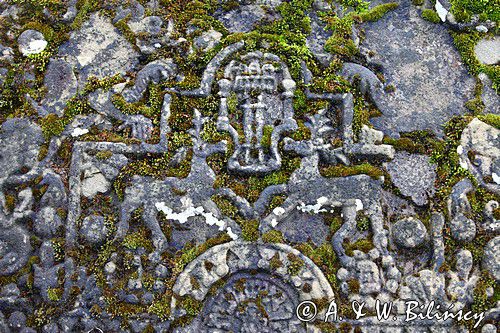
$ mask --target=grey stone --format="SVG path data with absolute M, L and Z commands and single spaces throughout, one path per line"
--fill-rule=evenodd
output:
M 203 32 L 199 37 L 195 38 L 193 42 L 193 46 L 197 49 L 202 49 L 200 50 L 206 51 L 218 45 L 223 35 L 219 32 L 213 29 L 210 29 L 210 30 Z
M 476 30 L 479 32 L 486 33 L 488 32 L 488 28 L 484 25 L 478 25 L 477 27 L 476 25 Z
M 162 278 L 163 279 L 168 277 L 169 271 L 167 267 L 162 264 L 160 264 L 156 266 L 155 270 L 155 274 L 158 278 Z
M 378 21 L 363 24 L 366 35 L 361 46 L 374 52 L 373 56 L 368 55 L 369 62 L 380 65 L 388 84 L 395 86 L 396 92 L 382 95 L 378 103 L 382 108 L 383 116 L 371 119 L 376 128 L 388 135 L 396 137 L 402 132 L 409 132 L 417 130 L 430 130 L 439 135 L 443 135 L 442 124 L 455 115 L 466 114 L 464 102 L 472 98 L 475 81 L 461 64 L 461 59 L 446 28 L 426 21 L 421 18 L 419 9 L 412 5 L 411 0 L 401 0 L 398 8 L 388 13 Z
M 27 119 L 15 118 L 4 121 L 2 125 L 0 133 L 0 178 L 9 176 L 20 170 L 24 167 L 31 169 L 37 161 L 39 148 L 44 141 L 43 135 L 40 127 Z
M 116 271 L 116 264 L 113 262 L 110 262 L 106 263 L 106 264 L 104 268 L 106 273 L 111 275 L 112 274 Z
M 500 236 L 498 236 L 489 241 L 484 250 L 484 254 L 482 263 L 482 267 L 490 272 L 494 278 L 498 281 L 500 280 Z
M 57 213 L 56 209 L 52 207 L 43 207 L 37 214 L 34 225 L 35 232 L 42 237 L 50 237 L 54 235 L 58 227 L 62 225 L 61 219 Z
M 492 324 L 487 324 L 483 326 L 481 330 L 481 333 L 495 333 L 497 332 L 497 328 Z
M 154 300 L 154 295 L 151 293 L 149 292 L 145 292 L 141 299 L 143 304 L 150 305 Z
M 76 16 L 78 11 L 77 10 L 76 6 L 77 4 L 77 0 L 69 0 L 67 4 L 68 6 L 66 13 L 63 16 L 62 20 L 65 22 L 69 22 L 73 21 Z
M 303 213 L 297 210 L 296 210 L 280 222 L 276 229 L 277 230 L 281 231 L 285 239 L 293 243 L 303 243 L 311 240 L 316 246 L 320 246 L 326 239 L 329 232 L 329 228 L 326 224 L 321 216 L 311 214 Z
M 0 44 L 0 60 L 4 60 L 9 62 L 13 60 L 13 56 L 14 54 L 12 48 L 4 46 Z
M 400 190 L 402 195 L 410 197 L 416 204 L 421 206 L 426 204 L 429 198 L 431 198 L 434 194 L 434 184 L 436 177 L 436 167 L 430 163 L 430 157 L 423 155 L 410 154 L 405 152 L 398 152 L 393 161 L 384 164 L 390 175 L 393 183 Z
M 140 302 L 138 297 L 136 295 L 132 294 L 127 294 L 129 295 L 125 295 L 124 300 L 124 302 L 131 304 L 138 304 Z
M 312 51 L 314 55 L 320 62 L 324 66 L 328 66 L 328 65 L 332 59 L 332 55 L 324 50 L 324 47 L 328 39 L 332 34 L 330 30 L 326 29 L 326 24 L 320 20 L 316 12 L 313 11 L 308 15 L 311 20 L 311 33 L 307 37 L 307 47 Z M 322 1 L 317 1 L 314 3 L 320 2 L 324 2 Z
M 233 33 L 242 32 L 248 32 L 253 29 L 256 25 L 266 19 L 266 20 L 270 21 L 278 19 L 279 15 L 274 12 L 269 13 L 264 10 L 260 5 L 253 4 L 251 5 L 244 5 L 230 11 L 226 13 L 222 14 L 217 17 L 224 25 L 229 31 Z
M 453 218 L 450 224 L 451 233 L 454 238 L 461 241 L 469 241 L 473 240 L 476 234 L 476 225 L 474 221 L 468 218 L 464 214 L 459 214 Z
M 44 325 L 42 328 L 42 333 L 61 333 L 60 329 L 59 329 L 57 324 L 55 323 L 51 323 Z
M 128 289 L 133 290 L 138 290 L 142 289 L 142 281 L 139 279 L 129 279 L 127 285 Z
M 133 70 L 138 63 L 139 54 L 134 50 L 132 46 L 111 23 L 106 17 L 99 13 L 95 13 L 90 16 L 88 21 L 84 22 L 80 29 L 71 33 L 69 41 L 62 45 L 59 50 L 58 56 L 64 59 L 78 71 L 79 88 L 83 88 L 87 80 L 91 75 L 100 78 L 117 74 L 125 75 L 129 71 Z
M 77 91 L 78 83 L 72 67 L 69 63 L 61 59 L 54 59 L 54 58 L 49 61 L 44 79 L 44 86 L 47 90 L 47 93 L 41 103 L 42 109 L 45 112 L 42 112 L 41 116 L 45 116 L 49 113 L 53 113 L 59 116 L 62 116 L 67 103 L 70 99 L 76 95 Z
M 98 193 L 103 193 L 107 192 L 110 188 L 111 184 L 104 176 L 98 168 L 92 166 L 88 169 L 84 171 L 84 178 L 82 184 L 81 191 L 82 189 L 82 195 L 88 198 L 92 198 Z
M 103 216 L 92 215 L 84 218 L 82 223 L 82 227 L 80 228 L 80 232 L 83 237 L 87 241 L 92 244 L 99 244 L 103 242 L 106 238 L 108 230 L 105 224 L 105 220 Z
M 406 218 L 399 221 L 393 226 L 392 232 L 395 243 L 402 247 L 411 249 L 422 245 L 428 236 L 427 231 L 425 227 L 421 221 L 415 218 Z
M 500 196 L 500 188 L 498 176 L 495 172 L 498 167 L 500 152 L 500 130 L 483 122 L 475 117 L 464 130 L 460 140 L 461 145 L 458 147 L 457 151 L 460 157 L 460 165 L 464 168 L 469 170 L 478 181 L 479 185 Z M 494 183 L 486 183 L 484 177 L 490 177 L 494 179 Z M 474 159 L 472 162 L 469 158 L 469 152 L 474 152 Z
M 14 311 L 10 316 L 8 321 L 9 323 L 9 327 L 13 329 L 20 329 L 25 327 L 26 325 L 26 315 L 22 312 L 18 311 Z
M 494 37 L 490 39 L 483 39 L 479 41 L 476 45 L 474 49 L 476 57 L 481 63 L 489 65 L 497 65 L 500 61 L 500 39 Z
M 25 56 L 41 53 L 45 49 L 48 44 L 43 35 L 43 34 L 35 30 L 26 30 L 21 33 L 18 39 L 19 51 Z
M 493 84 L 491 80 L 487 75 L 483 73 L 479 73 L 478 77 L 483 84 L 483 92 L 481 98 L 484 104 L 484 113 L 489 113 L 500 114 L 500 97 L 497 93 L 492 86 Z
M 140 100 L 143 96 L 147 89 L 150 84 L 158 84 L 164 80 L 171 79 L 176 73 L 176 66 L 170 58 L 165 60 L 159 60 L 148 63 L 145 67 L 141 69 L 138 73 L 133 87 L 124 90 L 123 93 L 124 98 L 129 102 L 136 102 Z
M 0 275 L 9 275 L 21 269 L 27 262 L 32 251 L 29 234 L 24 228 L 18 225 L 14 225 L 13 227 L 7 228 L 0 228 Z
M 150 34 L 155 35 L 160 33 L 162 28 L 163 22 L 162 18 L 158 16 L 148 16 L 139 21 L 132 21 L 127 24 L 135 34 L 140 33 L 146 33 Z

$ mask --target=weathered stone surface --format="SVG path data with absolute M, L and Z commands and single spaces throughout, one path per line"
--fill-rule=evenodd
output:
M 9 176 L 16 172 L 18 172 L 24 167 L 31 169 L 37 160 L 39 149 L 44 140 L 40 127 L 26 119 L 15 118 L 5 121 L 2 125 L 0 135 L 0 172 L 1 178 Z
M 362 47 L 375 53 L 370 61 L 381 65 L 383 74 L 387 80 L 386 84 L 391 84 L 396 88 L 395 92 L 386 94 L 380 97 L 379 104 L 384 105 L 385 113 L 380 117 L 372 119 L 372 123 L 379 129 L 392 136 L 396 136 L 401 132 L 409 132 L 417 130 L 429 130 L 441 135 L 443 134 L 441 126 L 454 115 L 465 114 L 466 110 L 463 103 L 473 97 L 474 79 L 463 67 L 458 53 L 453 46 L 451 37 L 443 26 L 432 24 L 422 19 L 417 9 L 413 7 L 410 0 L 402 0 L 398 9 L 389 13 L 377 22 L 364 24 L 365 36 Z
M 57 212 L 54 208 L 49 206 L 50 207 L 45 207 L 40 210 L 37 215 L 35 222 L 34 228 L 36 233 L 40 236 L 45 237 L 49 237 L 53 236 L 56 232 L 57 228 L 62 225 L 61 219 Z
M 78 83 L 72 67 L 69 63 L 61 59 L 51 59 L 48 64 L 46 73 L 44 79 L 44 85 L 47 90 L 45 97 L 41 104 L 45 114 L 40 114 L 44 116 L 48 113 L 53 113 L 59 116 L 62 116 L 67 102 L 77 94 Z
M 500 279 L 500 237 L 498 236 L 489 241 L 484 250 L 484 255 L 482 263 L 484 269 L 488 270 L 498 282 Z
M 82 227 L 79 229 L 84 239 L 93 244 L 97 244 L 102 243 L 105 239 L 108 231 L 106 226 L 104 217 L 100 216 L 92 215 L 84 218 L 82 222 Z
M 279 15 L 273 11 L 267 11 L 258 4 L 250 4 L 241 6 L 226 13 L 221 13 L 217 17 L 231 33 L 244 32 L 248 32 L 255 28 L 260 23 L 264 21 L 271 22 L 279 18 Z
M 79 30 L 72 33 L 69 41 L 60 47 L 58 55 L 64 59 L 78 71 L 79 87 L 83 87 L 87 79 L 91 76 L 95 76 L 101 78 L 118 74 L 124 75 L 128 71 L 133 70 L 138 63 L 139 55 L 128 42 L 111 23 L 109 19 L 98 13 L 95 13 L 90 16 L 89 20 L 85 22 Z
M 497 65 L 500 61 L 500 39 L 494 37 L 491 39 L 483 39 L 479 41 L 476 45 L 474 49 L 476 57 L 481 63 L 489 65 Z
M 222 34 L 215 30 L 211 29 L 202 33 L 200 36 L 195 39 L 193 43 L 195 48 L 200 49 L 204 51 L 206 51 L 218 45 L 222 37 Z
M 310 241 L 318 246 L 322 244 L 326 239 L 329 229 L 322 217 L 315 215 L 306 213 L 302 213 L 299 211 L 295 211 L 286 218 L 282 220 L 276 228 L 278 230 L 282 232 L 286 240 L 293 243 L 301 243 Z
M 500 97 L 497 93 L 492 87 L 492 82 L 490 78 L 484 73 L 480 73 L 478 76 L 483 84 L 483 92 L 481 97 L 483 102 L 485 106 L 484 112 L 487 113 L 500 114 Z
M 19 51 L 25 56 L 41 53 L 47 46 L 47 42 L 44 37 L 43 34 L 38 31 L 34 30 L 26 30 L 21 33 L 18 39 Z
M 394 240 L 396 244 L 405 248 L 414 248 L 422 245 L 427 237 L 427 231 L 425 227 L 421 221 L 417 219 L 413 218 L 408 218 L 398 221 L 392 228 L 392 232 Z
M 389 173 L 393 182 L 400 190 L 402 195 L 411 197 L 413 201 L 418 205 L 425 205 L 434 193 L 434 183 L 436 176 L 435 166 L 430 163 L 430 158 L 424 155 L 409 154 L 405 152 L 397 153 L 393 161 L 385 164 L 385 166 Z
M 82 184 L 82 195 L 88 198 L 92 198 L 98 193 L 103 193 L 107 192 L 110 188 L 111 184 L 104 176 L 99 169 L 95 168 L 96 167 L 91 167 L 84 172 L 84 178 Z

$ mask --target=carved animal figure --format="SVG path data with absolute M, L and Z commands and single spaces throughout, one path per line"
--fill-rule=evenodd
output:
M 321 136 L 332 129 L 321 113 L 320 114 L 310 118 L 307 124 L 311 130 L 312 140 L 296 141 L 289 139 L 285 141 L 285 149 L 294 151 L 303 157 L 300 166 L 291 176 L 286 190 L 288 197 L 278 210 L 275 210 L 263 220 L 261 227 L 264 232 L 274 227 L 284 218 L 297 208 L 300 203 L 313 210 L 319 212 L 323 206 L 334 206 L 343 208 L 345 222 L 343 227 L 334 237 L 334 248 L 341 259 L 347 263 L 348 259 L 342 246 L 343 239 L 350 235 L 355 228 L 357 211 L 363 208 L 371 221 L 374 243 L 381 253 L 387 253 L 387 241 L 386 234 L 383 228 L 383 217 L 380 205 L 374 198 L 380 198 L 381 182 L 365 175 L 337 178 L 325 178 L 320 173 L 318 165 L 321 156 L 333 163 L 341 162 L 348 163 L 347 158 L 343 155 L 342 148 L 332 149 L 329 144 L 325 144 Z
M 144 93 L 147 89 L 149 84 L 158 84 L 162 81 L 172 77 L 175 74 L 176 70 L 175 66 L 173 62 L 169 60 L 165 61 L 158 60 L 150 63 L 146 65 L 143 69 L 138 72 L 135 82 L 134 86 L 130 88 L 123 91 L 123 95 L 126 101 L 130 103 L 133 102 L 137 102 L 143 97 Z
M 215 203 L 209 198 L 217 192 L 213 187 L 216 177 L 215 172 L 207 165 L 206 158 L 215 153 L 226 151 L 226 142 L 222 141 L 216 144 L 206 144 L 199 138 L 204 120 L 200 120 L 199 112 L 195 111 L 195 128 L 191 131 L 194 143 L 190 174 L 185 178 L 170 177 L 163 180 L 158 180 L 151 177 L 134 176 L 130 187 L 126 188 L 121 210 L 121 216 L 115 239 L 122 239 L 126 234 L 129 228 L 129 221 L 131 213 L 142 206 L 144 210 L 142 216 L 145 224 L 152 231 L 153 243 L 159 252 L 163 251 L 168 242 L 160 227 L 157 218 L 158 211 L 157 204 L 165 202 L 172 205 L 184 204 L 180 198 L 188 198 L 190 208 L 203 206 L 204 212 L 211 213 L 216 219 L 223 219 Z
M 343 66 L 339 73 L 343 77 L 347 79 L 353 85 L 357 80 L 359 81 L 358 85 L 361 93 L 369 97 L 373 103 L 377 103 L 377 97 L 381 96 L 383 84 L 376 75 L 369 69 L 361 65 L 347 62 L 343 64 Z

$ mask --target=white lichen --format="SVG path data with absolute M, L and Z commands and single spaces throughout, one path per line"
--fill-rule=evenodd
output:
M 71 134 L 72 137 L 76 137 L 89 133 L 89 131 L 90 130 L 86 129 L 79 128 L 78 127 L 74 129 Z
M 181 198 L 182 208 L 181 212 L 176 212 L 171 208 L 167 206 L 165 202 L 158 202 L 154 204 L 157 210 L 162 212 L 168 220 L 173 220 L 178 221 L 181 225 L 187 222 L 189 218 L 197 216 L 203 217 L 205 221 L 208 225 L 212 226 L 216 225 L 220 231 L 226 231 L 230 237 L 234 240 L 238 238 L 238 237 L 227 224 L 224 220 L 219 219 L 211 212 L 206 212 L 204 207 L 200 206 L 196 207 L 192 205 L 192 200 L 188 197 Z
M 500 184 L 500 176 L 493 172 L 492 174 L 492 178 L 493 180 L 496 184 Z
M 445 22 L 448 12 L 439 1 L 440 0 L 436 0 L 436 4 L 435 7 L 436 11 L 442 22 Z

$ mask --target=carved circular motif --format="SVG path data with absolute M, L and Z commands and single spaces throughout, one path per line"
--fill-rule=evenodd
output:
M 393 238 L 396 244 L 402 247 L 407 248 L 414 248 L 422 244 L 425 240 L 427 233 L 427 231 L 424 225 L 420 220 L 413 218 L 408 218 L 397 221 L 393 228 Z
M 198 328 L 198 332 L 212 332 L 216 331 L 233 332 L 306 332 L 305 327 L 294 315 L 298 300 L 296 293 L 288 286 L 278 280 L 264 274 L 253 275 L 246 273 L 234 275 L 218 293 L 215 297 L 207 302 L 202 316 L 203 320 Z

